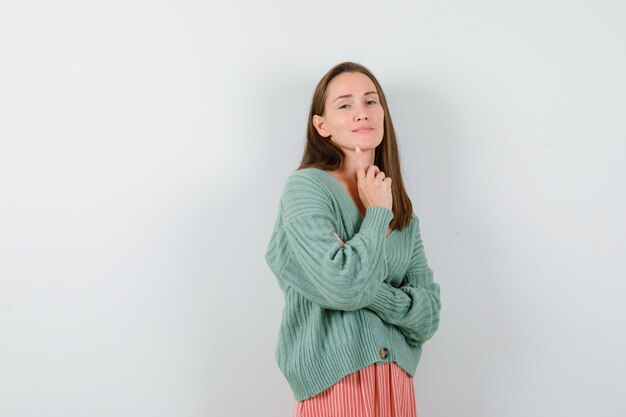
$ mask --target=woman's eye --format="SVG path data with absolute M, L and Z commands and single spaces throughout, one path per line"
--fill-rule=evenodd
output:
M 368 100 L 367 103 L 370 104 L 375 104 L 378 103 L 374 100 Z M 349 106 L 349 104 L 345 104 L 339 107 L 339 109 L 341 109 L 347 106 Z

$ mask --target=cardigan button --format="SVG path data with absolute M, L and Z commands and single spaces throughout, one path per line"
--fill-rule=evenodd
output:
M 388 353 L 388 349 L 383 347 L 383 348 L 380 349 L 379 353 L 381 358 L 384 359 L 387 357 Z

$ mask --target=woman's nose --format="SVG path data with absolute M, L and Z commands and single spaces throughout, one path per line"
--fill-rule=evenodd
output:
M 364 108 L 358 108 L 355 112 L 355 119 L 358 120 L 362 120 L 367 119 L 367 114 Z

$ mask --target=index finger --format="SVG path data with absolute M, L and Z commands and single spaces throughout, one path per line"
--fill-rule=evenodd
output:
M 362 181 L 365 177 L 365 165 L 362 158 L 362 153 L 361 149 L 357 146 L 356 145 L 356 150 L 357 170 L 357 179 Z

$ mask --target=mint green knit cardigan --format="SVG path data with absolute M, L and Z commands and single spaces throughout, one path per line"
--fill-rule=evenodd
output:
M 327 171 L 317 168 L 305 168 L 294 171 L 286 180 L 278 209 L 278 216 L 265 255 L 266 261 L 276 278 L 285 298 L 285 302 L 275 355 L 279 368 L 287 380 L 297 401 L 301 401 L 323 391 L 344 377 L 373 363 L 394 361 L 413 378 L 419 361 L 423 343 L 432 337 L 439 325 L 440 301 L 440 287 L 433 280 L 433 272 L 428 265 L 420 235 L 418 218 L 413 214 L 411 223 L 402 230 L 394 230 L 388 237 L 386 231 L 394 212 L 383 206 L 370 206 L 363 217 L 345 188 Z

